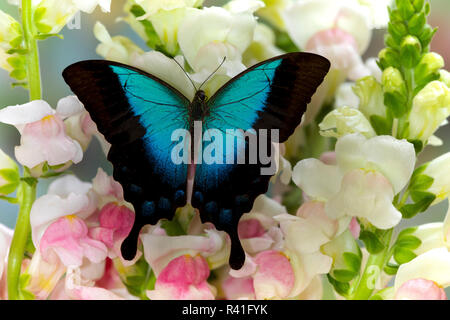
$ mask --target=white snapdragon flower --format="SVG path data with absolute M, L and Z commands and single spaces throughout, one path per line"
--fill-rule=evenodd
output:
M 311 199 L 326 202 L 325 209 L 329 217 L 339 220 L 341 233 L 347 226 L 353 216 L 364 218 L 377 227 L 383 229 L 388 229 L 398 224 L 401 218 L 401 214 L 392 204 L 393 196 L 401 191 L 408 181 L 413 171 L 416 158 L 413 145 L 405 140 L 398 140 L 390 136 L 378 136 L 368 139 L 360 134 L 349 134 L 339 138 L 336 147 L 336 165 L 328 165 L 316 159 L 306 159 L 301 161 L 294 167 L 293 180 Z
M 122 36 L 117 36 L 111 37 L 105 26 L 101 22 L 96 22 L 94 29 L 94 35 L 100 42 L 96 49 L 97 54 L 108 60 L 120 62 L 126 64 L 130 64 L 130 57 L 133 53 L 142 54 L 143 50 L 133 43 L 129 38 Z
M 413 104 L 409 119 L 410 124 L 409 135 L 410 139 L 419 139 L 426 142 L 438 128 L 445 122 L 447 117 L 450 116 L 450 90 L 442 81 L 432 81 L 425 86 L 413 99 Z
M 358 109 L 345 106 L 334 110 L 325 116 L 321 123 L 319 125 L 321 135 L 327 137 L 340 137 L 346 134 L 353 133 L 360 133 L 369 138 L 375 136 L 376 134 L 371 125 L 369 121 L 365 117 Z
M 440 299 L 447 300 L 443 288 L 450 287 L 450 252 L 445 248 L 435 248 L 424 253 L 418 256 L 409 262 L 401 265 L 396 275 L 394 287 L 395 292 L 394 299 Z
M 245 66 L 242 62 L 242 54 L 253 41 L 254 31 L 257 23 L 252 11 L 259 5 L 263 6 L 262 2 L 257 1 L 254 6 L 248 6 L 248 11 L 231 11 L 218 7 L 212 7 L 201 9 L 191 9 L 187 10 L 186 15 L 180 27 L 178 35 L 178 40 L 180 48 L 189 64 L 195 72 L 192 76 L 193 80 L 200 83 L 206 79 L 221 65 L 215 74 L 226 76 L 227 79 L 234 76 L 240 72 L 245 70 Z
M 35 17 L 38 30 L 43 33 L 58 33 L 74 16 L 79 11 L 87 13 L 92 13 L 97 6 L 99 6 L 103 12 L 110 12 L 111 0 L 81 0 L 83 1 L 75 0 L 37 0 L 33 2 L 33 10 L 36 12 Z
M 361 5 L 355 0 L 344 0 L 340 1 L 328 0 L 304 0 L 294 2 L 286 8 L 283 14 L 287 32 L 294 43 L 301 49 L 319 54 L 329 59 L 331 63 L 331 69 L 314 96 L 304 119 L 305 124 L 309 123 L 315 116 L 322 104 L 332 100 L 339 85 L 347 79 L 355 80 L 364 76 L 370 75 L 370 71 L 363 62 L 361 56 L 366 50 L 370 42 L 372 26 L 368 13 L 367 7 Z
M 182 8 L 191 7 L 195 7 L 200 6 L 203 2 L 203 0 L 161 0 L 157 1 L 151 0 L 134 0 L 134 2 L 142 7 L 147 13 L 140 19 L 144 19 L 161 11 L 169 11 Z

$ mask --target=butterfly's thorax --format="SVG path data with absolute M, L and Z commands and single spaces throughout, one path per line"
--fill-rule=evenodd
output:
M 205 115 L 207 105 L 206 102 L 207 97 L 206 96 L 204 91 L 200 90 L 198 91 L 197 91 L 192 101 L 189 106 L 190 122 L 191 127 L 193 128 L 193 122 L 196 121 L 202 121 L 206 114 Z

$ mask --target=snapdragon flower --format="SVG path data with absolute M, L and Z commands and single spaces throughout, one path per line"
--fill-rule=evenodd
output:
M 76 141 L 67 136 L 63 120 L 77 113 L 82 109 L 82 105 L 76 100 L 67 97 L 59 100 L 56 110 L 51 108 L 49 104 L 42 100 L 36 100 L 22 105 L 10 106 L 0 110 L 0 122 L 15 125 L 21 134 L 21 144 L 15 148 L 15 155 L 19 163 L 29 168 L 35 176 L 39 176 L 42 172 L 42 166 L 46 164 L 60 171 L 68 167 L 73 163 L 77 163 L 82 160 L 83 154 L 80 144 Z
M 230 78 L 245 70 L 245 66 L 242 62 L 242 55 L 252 41 L 256 24 L 256 19 L 252 14 L 255 9 L 255 5 L 246 11 L 233 12 L 220 7 L 212 7 L 200 9 L 188 9 L 178 31 L 178 40 L 181 51 L 194 72 L 191 76 L 194 81 L 201 83 L 205 80 L 221 65 L 222 66 L 216 71 L 215 78 L 220 76 L 224 79 L 218 83 L 221 85 Z M 208 95 L 211 95 L 219 86 L 216 84 L 214 88 L 206 88 Z M 263 6 L 263 2 L 255 1 L 257 7 Z
M 351 217 L 355 216 L 366 219 L 378 228 L 387 229 L 397 225 L 402 217 L 400 212 L 391 204 L 395 194 L 401 191 L 408 181 L 413 171 L 415 162 L 415 153 L 413 145 L 404 140 L 398 140 L 390 136 L 379 136 L 368 139 L 360 134 L 349 134 L 339 138 L 336 147 L 336 157 L 337 165 L 327 165 L 316 159 L 308 159 L 300 161 L 294 168 L 293 181 L 312 199 L 326 202 L 325 209 L 329 217 L 340 220 L 341 225 L 340 230 L 343 231 L 351 221 Z
M 11 49 L 17 49 L 20 45 L 23 37 L 21 25 L 12 17 L 1 10 L 0 11 L 0 67 L 10 72 L 13 71 L 14 67 L 21 58 L 15 53 L 10 52 Z M 16 74 L 16 78 L 24 78 L 25 76 L 24 71 L 18 71 L 22 74 Z

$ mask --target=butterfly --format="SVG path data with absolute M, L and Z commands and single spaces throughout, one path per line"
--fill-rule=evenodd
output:
M 195 123 L 200 123 L 203 134 L 212 128 L 226 137 L 228 129 L 251 130 L 258 139 L 252 142 L 248 136 L 231 136 L 237 140 L 223 152 L 211 155 L 231 159 L 250 157 L 249 153 L 272 147 L 272 134 L 265 143 L 261 134 L 276 130 L 279 143 L 286 141 L 300 123 L 308 103 L 330 68 L 330 63 L 326 58 L 312 53 L 296 52 L 278 56 L 252 66 L 230 80 L 208 98 L 203 90 L 197 90 L 192 101 L 166 82 L 146 72 L 124 64 L 103 60 L 85 60 L 68 66 L 63 72 L 63 78 L 83 104 L 100 131 L 111 145 L 107 158 L 113 165 L 113 176 L 123 187 L 125 200 L 133 204 L 136 213 L 134 225 L 121 247 L 123 258 L 133 260 L 137 250 L 139 232 L 143 225 L 157 223 L 160 218 L 172 219 L 177 208 L 184 206 L 188 202 L 199 211 L 202 222 L 212 222 L 217 229 L 227 231 L 231 240 L 230 266 L 237 270 L 244 264 L 245 254 L 239 240 L 237 226 L 242 214 L 250 211 L 257 196 L 267 192 L 271 174 L 261 174 L 261 170 L 268 163 L 258 159 L 252 162 L 217 163 L 199 162 L 196 148 L 201 145 L 205 150 L 212 141 L 190 141 L 192 147 L 186 151 L 192 160 L 197 155 L 197 163 L 173 162 L 173 132 L 182 129 L 192 134 Z

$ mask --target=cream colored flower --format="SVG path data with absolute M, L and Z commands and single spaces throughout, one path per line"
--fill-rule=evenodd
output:
M 338 139 L 336 146 L 336 165 L 327 165 L 317 159 L 307 159 L 300 161 L 293 169 L 293 180 L 311 199 L 326 202 L 325 209 L 329 217 L 339 221 L 339 233 L 345 230 L 353 216 L 364 218 L 379 228 L 387 229 L 396 225 L 401 220 L 401 213 L 393 207 L 392 202 L 394 195 L 401 191 L 408 181 L 413 171 L 415 162 L 415 152 L 412 144 L 404 140 L 398 140 L 390 136 L 378 136 L 368 139 L 360 134 L 348 134 Z
M 20 44 L 22 36 L 22 32 L 21 25 L 12 17 L 1 10 L 0 11 L 0 67 L 10 72 L 14 69 L 8 60 L 9 58 L 14 56 L 14 54 L 9 54 L 8 51 L 16 47 Z
M 412 139 L 418 139 L 425 141 L 437 130 L 450 114 L 450 89 L 445 84 L 440 81 L 433 81 L 428 84 L 414 97 L 412 109 L 409 118 L 409 137 Z
M 97 46 L 96 51 L 99 55 L 108 60 L 120 62 L 126 64 L 130 64 L 130 57 L 133 53 L 142 54 L 143 50 L 141 49 L 128 38 L 123 36 L 117 36 L 111 37 L 106 28 L 102 23 L 96 22 L 94 29 L 94 35 L 101 43 Z
M 245 69 L 242 59 L 242 54 L 246 50 L 253 40 L 254 32 L 256 25 L 256 20 L 251 11 L 247 11 L 235 13 L 219 7 L 209 7 L 201 10 L 197 9 L 187 9 L 185 18 L 181 24 L 178 34 L 178 40 L 181 50 L 189 64 L 195 72 L 192 77 L 195 81 L 200 83 L 205 80 L 217 69 L 215 75 L 222 76 L 224 82 Z M 255 7 L 250 7 L 252 11 Z
M 359 110 L 345 106 L 334 110 L 325 116 L 325 117 L 319 125 L 321 135 L 327 137 L 336 137 L 338 138 L 344 135 L 351 133 L 360 133 L 369 138 L 375 136 L 376 134 L 369 122 Z

